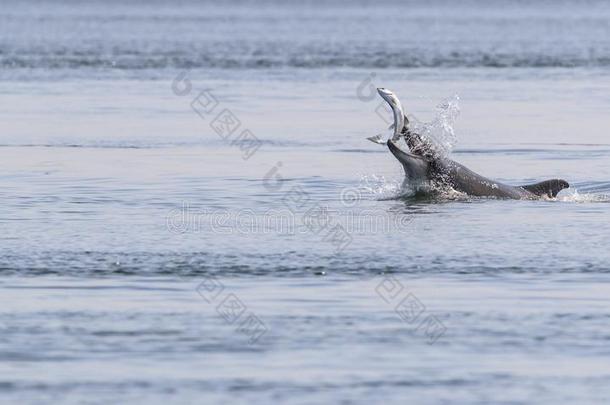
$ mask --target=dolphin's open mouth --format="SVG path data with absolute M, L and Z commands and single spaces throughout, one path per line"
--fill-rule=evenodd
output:
M 402 163 L 403 163 L 407 160 L 408 156 L 408 154 L 403 151 L 397 146 L 393 140 L 388 140 L 387 143 L 389 149 L 394 156 Z

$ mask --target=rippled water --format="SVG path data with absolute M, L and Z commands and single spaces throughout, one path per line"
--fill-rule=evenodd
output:
M 67 75 L 87 75 L 101 70 L 105 74 L 158 76 L 158 69 L 175 68 L 221 68 L 238 69 L 346 67 L 366 68 L 469 67 L 590 67 L 607 68 L 610 64 L 610 5 L 604 1 L 588 0 L 575 4 L 569 1 L 464 1 L 457 5 L 448 0 L 418 1 L 384 1 L 383 5 L 369 1 L 308 1 L 304 2 L 252 1 L 234 1 L 229 5 L 213 1 L 122 1 L 98 2 L 57 1 L 51 2 L 7 0 L 0 16 L 3 35 L 0 41 L 0 63 L 6 74 L 21 74 L 31 69 L 55 75 L 61 70 Z
M 608 44 L 609 12 L 606 4 L 467 2 L 457 10 L 448 2 L 291 4 L 238 2 L 230 7 L 215 3 L 66 2 L 40 3 L 27 0 L 0 9 L 0 199 L 0 291 L 0 398 L 8 403 L 163 403 L 397 403 L 603 403 L 608 401 L 609 241 L 610 172 Z M 572 187 L 549 201 L 512 201 L 451 196 L 410 196 L 402 186 L 402 168 L 387 150 L 364 139 L 386 130 L 390 116 L 369 86 L 385 86 L 396 92 L 413 122 L 430 133 L 455 160 L 484 175 L 516 186 L 550 178 L 565 178 Z M 241 123 L 227 140 L 215 133 L 211 122 L 226 108 Z M 255 152 L 236 137 L 246 128 L 260 141 Z M 243 312 L 223 313 L 228 296 Z

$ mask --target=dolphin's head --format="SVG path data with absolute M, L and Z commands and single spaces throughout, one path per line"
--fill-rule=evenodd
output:
M 416 156 L 409 153 L 407 153 L 403 151 L 396 145 L 394 141 L 390 140 L 386 142 L 389 149 L 394 156 L 401 164 L 406 165 L 404 164 L 409 164 L 411 159 Z
M 402 165 L 405 171 L 406 176 L 412 181 L 417 183 L 424 182 L 428 177 L 430 173 L 430 162 L 423 157 L 402 151 L 391 139 L 387 143 L 388 148 L 394 156 Z

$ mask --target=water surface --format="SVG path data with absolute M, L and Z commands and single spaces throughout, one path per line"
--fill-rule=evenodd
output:
M 12 2 L 0 12 L 0 171 L 1 225 L 0 396 L 8 403 L 124 403 L 144 400 L 151 403 L 368 403 L 372 402 L 463 403 L 599 403 L 608 402 L 608 320 L 610 163 L 609 109 L 610 12 L 606 3 L 591 1 L 579 6 L 566 2 L 468 2 L 459 8 L 443 1 L 376 4 L 343 2 L 290 4 L 240 2 L 227 6 L 215 2 Z M 436 106 L 458 95 L 460 115 L 452 126 L 457 140 L 451 157 L 488 177 L 516 185 L 563 177 L 573 186 L 551 201 L 404 197 L 402 168 L 387 151 L 364 138 L 385 131 L 389 117 L 376 96 L 369 97 L 369 85 L 394 89 L 407 111 L 425 123 L 439 118 Z M 235 133 L 224 140 L 209 125 L 226 108 L 241 122 Z M 237 319 L 225 319 L 216 308 L 232 293 L 246 309 Z M 247 128 L 261 143 L 247 160 L 235 139 Z M 213 112 L 198 114 L 191 104 L 204 91 L 219 103 Z M 263 333 L 253 336 L 239 327 L 252 314 L 264 324 Z M 329 228 L 313 228 L 311 214 L 323 209 L 328 216 Z M 217 281 L 225 287 L 215 300 L 201 288 Z M 184 72 L 191 90 L 176 92 L 176 77 Z M 412 312 L 394 310 L 407 297 Z M 329 230 L 344 229 L 341 238 Z

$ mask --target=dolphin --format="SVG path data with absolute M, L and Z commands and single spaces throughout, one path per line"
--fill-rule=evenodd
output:
M 565 180 L 557 179 L 548 180 L 533 184 L 518 186 L 507 185 L 487 178 L 476 173 L 464 166 L 436 152 L 430 142 L 419 135 L 410 131 L 408 127 L 408 120 L 404 115 L 401 104 L 392 92 L 383 88 L 378 88 L 379 95 L 392 107 L 394 118 L 394 135 L 385 143 L 393 155 L 403 166 L 405 173 L 406 181 L 418 188 L 431 185 L 435 188 L 445 188 L 450 187 L 459 192 L 478 197 L 492 197 L 508 199 L 530 199 L 555 198 L 560 191 L 570 186 Z M 396 143 L 403 136 L 410 152 L 403 151 Z M 379 136 L 368 138 L 377 143 L 384 143 Z

